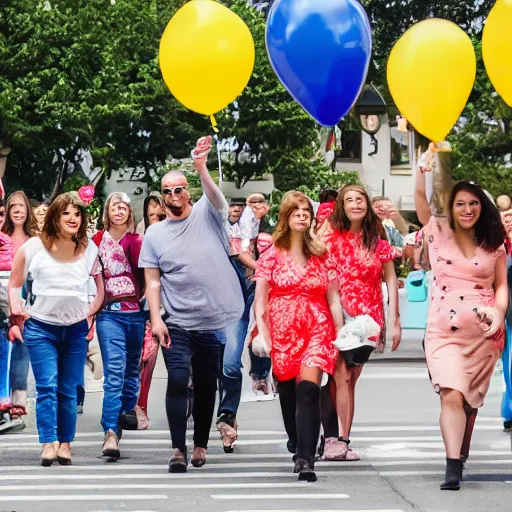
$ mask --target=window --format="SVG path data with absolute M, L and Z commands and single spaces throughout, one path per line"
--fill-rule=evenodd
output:
M 349 117 L 340 123 L 339 126 L 341 133 L 339 144 L 341 147 L 336 152 L 337 159 L 342 160 L 356 162 L 361 162 L 362 154 L 362 133 L 360 125 Z
M 414 159 L 414 131 L 408 130 L 407 132 L 399 131 L 397 126 L 390 126 L 391 144 L 391 167 L 397 166 L 412 167 Z
M 391 167 L 399 167 L 403 169 L 411 169 L 415 164 L 418 148 L 421 146 L 424 152 L 428 147 L 429 141 L 424 137 L 413 129 L 411 125 L 408 125 L 408 132 L 400 131 L 396 122 L 392 122 L 390 126 L 391 152 Z

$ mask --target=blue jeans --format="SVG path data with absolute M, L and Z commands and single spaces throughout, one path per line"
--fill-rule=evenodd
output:
M 37 397 L 36 402 L 36 417 L 40 443 L 48 443 L 58 441 L 62 443 L 67 442 L 72 442 L 75 436 L 77 415 L 76 390 L 85 361 L 86 353 L 86 338 L 88 331 L 88 325 L 86 319 L 70 326 L 61 326 L 53 325 L 30 318 L 25 325 L 24 336 L 31 362 L 36 384 Z
M 171 345 L 169 349 L 161 347 L 168 373 L 168 381 L 166 397 L 166 409 L 173 447 L 186 452 L 186 438 L 188 395 L 188 386 L 191 366 L 194 391 L 193 415 L 194 423 L 194 447 L 207 448 L 215 405 L 217 386 L 217 381 L 219 374 L 221 339 L 224 331 L 191 331 L 185 330 L 176 325 L 169 325 L 169 329 L 171 340 Z
M 29 356 L 27 346 L 18 340 L 12 343 L 7 339 L 7 329 L 0 329 L 0 402 L 3 403 L 12 399 L 12 405 L 26 407 L 26 396 L 29 365 Z
M 222 372 L 219 381 L 219 392 L 220 396 L 218 412 L 219 418 L 223 413 L 236 416 L 240 403 L 242 388 L 242 364 L 241 359 L 248 328 L 249 322 L 243 318 L 242 319 L 228 326 L 224 332 L 224 342 L 221 350 Z
M 7 408 L 10 404 L 10 365 L 12 344 L 7 340 L 7 333 L 4 328 L 0 328 L 0 405 Z
M 105 432 L 110 429 L 119 435 L 119 418 L 122 413 L 133 410 L 137 404 L 140 382 L 140 362 L 145 330 L 146 314 L 142 312 L 125 313 L 114 311 L 103 310 L 97 317 L 96 325 L 104 369 L 104 394 L 101 424 Z

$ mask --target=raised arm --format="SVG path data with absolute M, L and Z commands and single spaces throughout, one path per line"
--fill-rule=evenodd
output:
M 415 205 L 419 221 L 424 225 L 428 224 L 431 216 L 431 211 L 429 203 L 427 199 L 426 191 L 425 170 L 418 165 L 415 171 L 415 194 L 414 192 Z
M 211 137 L 204 137 L 199 140 L 195 149 L 193 150 L 192 155 L 194 162 L 194 166 L 200 177 L 203 191 L 216 210 L 220 212 L 227 209 L 227 203 L 225 198 L 221 191 L 214 181 L 207 169 L 207 163 L 208 155 L 211 149 Z

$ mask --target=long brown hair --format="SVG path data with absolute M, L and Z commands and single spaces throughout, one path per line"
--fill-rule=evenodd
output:
M 29 237 L 35 236 L 37 230 L 35 217 L 29 200 L 24 191 L 18 190 L 10 195 L 7 200 L 5 221 L 1 231 L 8 236 L 12 236 L 14 232 L 14 224 L 11 218 L 11 212 L 13 200 L 17 196 L 21 197 L 26 207 L 27 215 L 23 228 L 24 233 Z
M 485 192 L 479 185 L 465 181 L 459 181 L 452 189 L 448 202 L 448 211 L 449 223 L 452 230 L 455 230 L 455 222 L 453 216 L 453 210 L 456 197 L 459 192 L 463 191 L 473 195 L 479 200 L 481 207 L 481 211 L 480 216 L 475 225 L 475 240 L 478 246 L 488 252 L 494 252 L 504 245 L 504 241 L 507 237 L 505 229 L 499 211 L 489 198 Z
M 274 246 L 278 249 L 289 251 L 291 247 L 291 230 L 289 224 L 289 219 L 293 212 L 302 204 L 306 204 L 310 213 L 311 222 L 313 222 L 314 216 L 314 212 L 312 204 L 308 197 L 303 193 L 295 191 L 289 191 L 284 196 L 280 208 L 278 224 L 273 234 Z M 307 258 L 313 255 L 318 256 L 322 255 L 326 249 L 325 245 L 319 240 L 314 237 L 311 228 L 304 233 L 303 240 L 303 251 Z
M 340 191 L 338 195 L 333 213 L 329 219 L 333 227 L 341 232 L 349 231 L 351 227 L 351 222 L 346 214 L 344 204 L 344 199 L 346 194 L 351 191 L 355 191 L 361 194 L 365 199 L 367 207 L 367 212 L 363 220 L 362 226 L 363 244 L 369 251 L 373 251 L 376 247 L 379 239 L 387 240 L 385 229 L 381 221 L 374 212 L 371 205 L 370 197 L 364 188 L 358 185 L 346 185 Z
M 50 250 L 53 243 L 62 236 L 59 223 L 61 216 L 68 206 L 76 207 L 80 211 L 81 223 L 78 232 L 73 238 L 77 251 L 82 247 L 88 245 L 87 231 L 88 221 L 85 206 L 76 192 L 70 192 L 59 195 L 51 204 L 48 209 L 41 234 L 41 239 L 45 247 Z

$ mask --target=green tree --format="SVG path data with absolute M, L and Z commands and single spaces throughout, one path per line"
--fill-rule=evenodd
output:
M 125 165 L 140 166 L 148 170 L 165 161 L 169 155 L 183 157 L 188 153 L 191 143 L 209 127 L 205 119 L 184 109 L 170 94 L 162 81 L 158 66 L 158 44 L 165 25 L 184 0 L 161 1 L 157 0 L 48 0 L 36 3 L 31 0 L 9 1 L 0 13 L 0 141 L 14 150 L 9 158 L 6 181 L 9 188 L 24 186 L 35 195 L 50 192 L 55 182 L 57 192 L 76 163 L 81 150 L 92 152 L 94 164 L 108 171 Z
M 225 0 L 226 4 L 245 21 L 252 33 L 255 42 L 256 60 L 253 74 L 247 87 L 234 104 L 230 105 L 218 118 L 222 136 L 235 137 L 238 143 L 238 148 L 226 166 L 227 178 L 234 179 L 239 187 L 253 177 L 269 173 L 274 174 L 276 187 L 282 190 L 288 190 L 304 185 L 308 186 L 319 168 L 323 171 L 328 170 L 316 157 L 318 146 L 318 133 L 316 124 L 291 97 L 281 84 L 272 68 L 266 51 L 265 36 L 266 16 L 255 9 L 245 0 Z M 246 152 L 250 154 L 252 158 L 247 158 Z
M 454 178 L 471 180 L 479 183 L 495 195 L 503 193 L 512 193 L 512 172 L 510 166 L 512 147 L 512 111 L 496 93 L 486 73 L 481 54 L 481 41 L 484 21 L 493 6 L 493 2 L 476 2 L 472 0 L 427 0 L 420 2 L 409 0 L 386 2 L 379 0 L 362 0 L 371 21 L 374 42 L 372 66 L 370 68 L 369 80 L 379 87 L 386 100 L 391 118 L 398 113 L 387 87 L 386 72 L 387 60 L 393 46 L 403 33 L 415 23 L 429 17 L 436 17 L 448 19 L 456 23 L 473 38 L 477 58 L 478 70 L 476 84 L 459 122 L 448 138 L 454 149 L 455 165 Z M 436 73 L 434 54 L 431 61 L 425 64 L 425 72 Z

